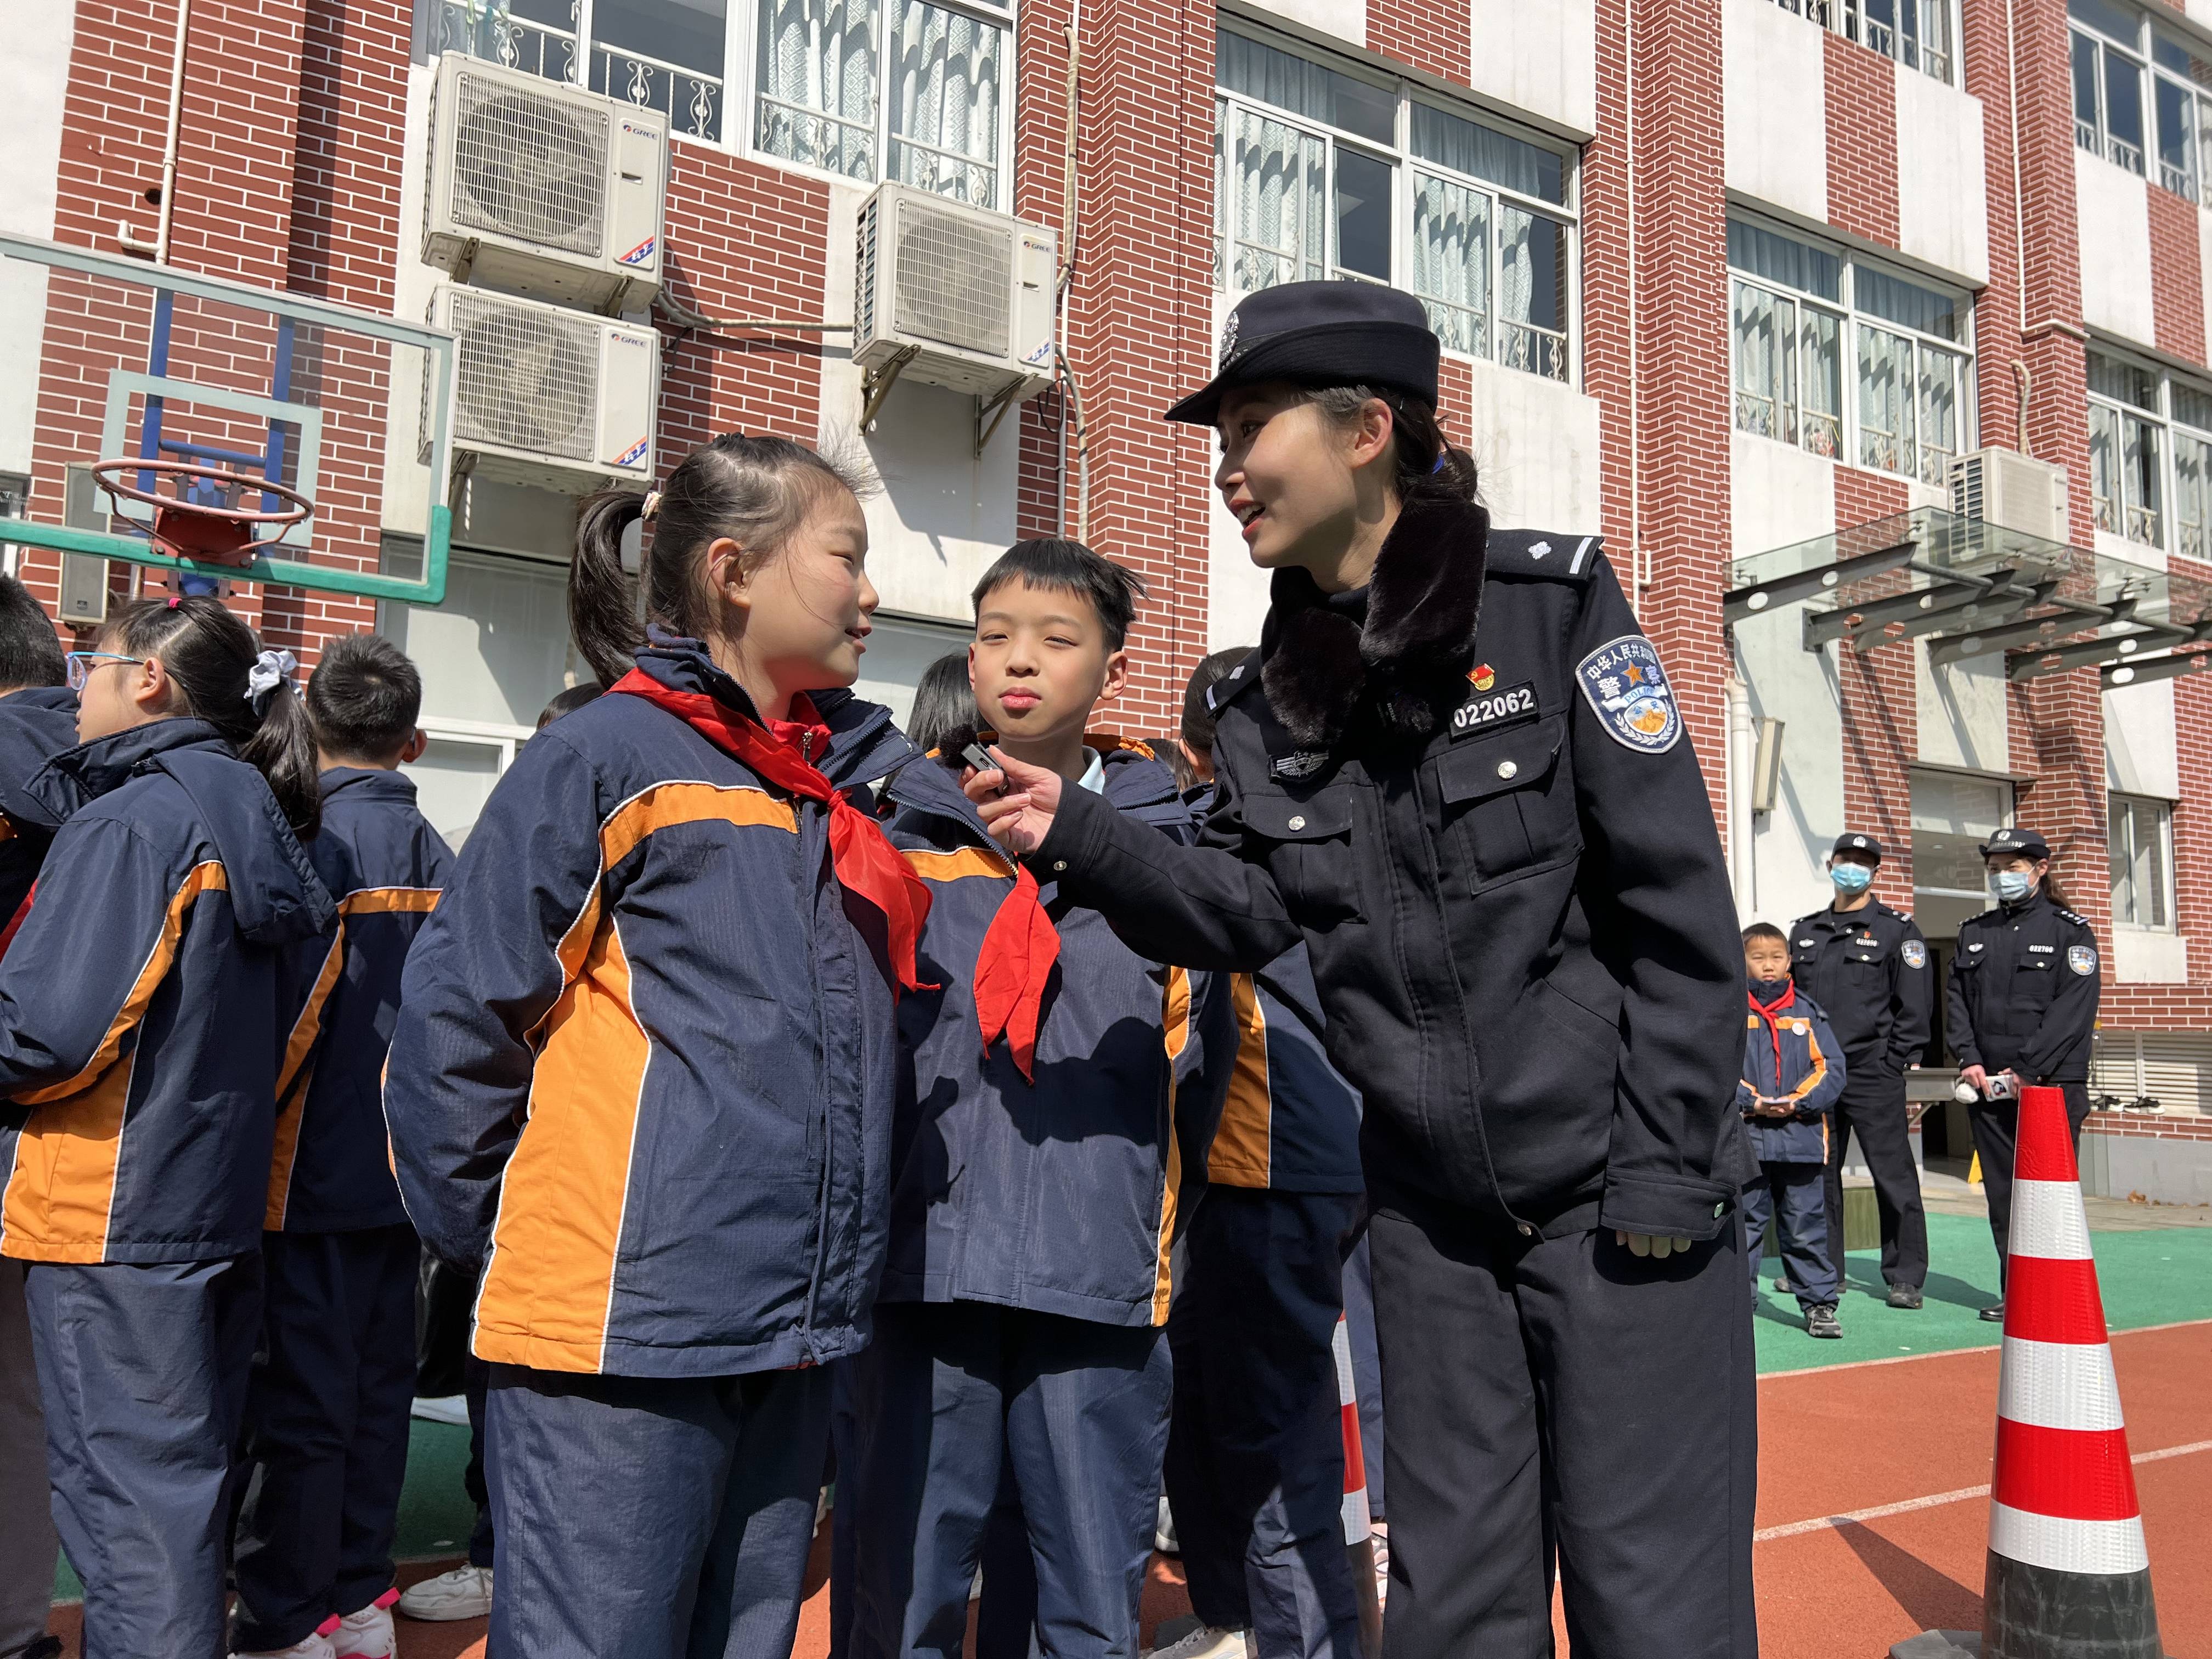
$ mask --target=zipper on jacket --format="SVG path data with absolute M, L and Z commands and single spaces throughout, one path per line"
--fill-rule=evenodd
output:
M 815 1254 L 799 1333 L 808 1364 L 815 1361 L 813 1334 L 826 1258 L 834 1132 L 829 1081 L 830 1041 L 823 1014 L 817 926 L 820 866 L 827 853 L 826 840 L 805 866 L 806 881 L 802 891 L 811 985 L 817 1017 L 820 1061 L 817 1070 L 817 1103 L 823 1124 L 822 1166 L 817 1194 Z M 812 823 L 817 818 L 826 825 L 829 809 L 807 813 L 805 840 L 811 843 Z M 811 732 L 802 734 L 802 758 L 811 742 Z

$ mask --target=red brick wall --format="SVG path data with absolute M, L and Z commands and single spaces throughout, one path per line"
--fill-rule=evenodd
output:
M 2155 344 L 2162 350 L 2201 364 L 2206 361 L 2206 337 L 2199 232 L 2199 208 L 2154 183 L 2148 189 Z
M 1966 0 L 1963 9 L 1960 53 L 1966 86 L 1981 94 L 1984 141 L 1984 189 L 1988 210 L 1990 282 L 1974 304 L 1978 443 L 2017 449 L 2022 410 L 2019 384 L 2012 365 L 2021 356 L 2020 238 L 2016 230 L 2007 4 L 1999 0 Z
M 1467 4 L 1440 4 L 1435 0 L 1370 0 L 1366 9 L 1366 43 L 1370 50 L 1463 86 L 1468 83 L 1471 64 L 1471 16 Z
M 1826 94 L 1826 188 L 1829 222 L 1837 228 L 1894 248 L 1899 241 L 1894 66 L 1888 58 L 1830 31 L 1824 34 Z
M 1917 698 L 1915 647 L 1902 641 L 1883 644 L 1863 653 L 1843 643 L 1836 653 L 1841 697 L 1845 823 L 1842 828 L 1873 834 L 1885 847 L 1874 887 L 1881 900 L 1909 911 L 1913 902 L 1909 767 L 1917 757 Z M 1906 511 L 1907 486 L 1897 478 L 1838 465 L 1835 472 L 1836 515 L 1839 527 L 1863 524 Z M 1902 572 L 1879 586 L 1903 592 L 1908 584 Z

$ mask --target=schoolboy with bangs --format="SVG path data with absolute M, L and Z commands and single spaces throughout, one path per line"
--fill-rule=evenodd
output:
M 852 1659 L 961 1651 L 977 1557 L 1004 1474 L 1012 1474 L 1036 1570 L 1037 1646 L 1043 1654 L 1136 1654 L 1138 1597 L 1153 1536 L 1171 1383 L 1163 1332 L 1180 1178 L 1173 1120 L 1175 1081 L 1188 1027 L 1189 978 L 1128 951 L 1095 912 L 1071 907 L 996 850 L 961 788 L 962 750 L 979 740 L 1050 769 L 1179 842 L 1194 830 L 1169 769 L 1145 745 L 1085 729 L 1127 683 L 1127 640 L 1143 586 L 1133 574 L 1076 542 L 1040 539 L 1012 547 L 975 586 L 976 632 L 968 656 L 978 729 L 942 734 L 936 763 L 908 764 L 889 781 L 890 834 L 933 896 L 923 937 L 922 988 L 899 1006 L 902 1074 L 892 1145 L 890 1236 L 872 1343 L 848 1376 L 851 1443 L 841 1448 L 840 1553 L 853 1563 L 849 1609 Z

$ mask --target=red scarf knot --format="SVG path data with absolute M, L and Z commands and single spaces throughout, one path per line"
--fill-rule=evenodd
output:
M 1787 982 L 1785 990 L 1771 1004 L 1762 1004 L 1756 996 L 1747 994 L 1750 1008 L 1760 1017 L 1767 1027 L 1774 1054 L 1776 1086 L 1781 1087 L 1781 1048 L 1777 1016 L 1795 1005 L 1795 981 Z
M 1035 1054 L 1045 988 L 1061 948 L 1060 934 L 1042 906 L 1036 878 L 1025 866 L 1019 869 L 1013 888 L 1002 902 L 982 939 L 974 975 L 974 1000 L 985 1053 L 1000 1034 L 1006 1037 L 1011 1055 L 1025 1080 L 1034 1084 Z
M 930 891 L 890 842 L 878 823 L 855 807 L 805 757 L 801 745 L 806 733 L 827 734 L 804 699 L 793 704 L 800 720 L 776 723 L 789 738 L 702 694 L 677 691 L 635 668 L 609 690 L 641 697 L 676 715 L 770 784 L 789 794 L 825 804 L 830 811 L 829 838 L 833 869 L 841 886 L 874 906 L 885 918 L 892 966 L 902 989 L 920 990 L 915 953 L 931 902 Z

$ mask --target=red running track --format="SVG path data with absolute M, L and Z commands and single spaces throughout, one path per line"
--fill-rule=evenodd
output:
M 1999 1358 L 1993 1349 L 1771 1376 L 1759 1381 L 1761 1469 L 1755 1563 L 1763 1659 L 1882 1659 L 1891 1644 L 1927 1628 L 1978 1628 L 1986 1534 L 1987 1496 L 1952 1497 L 1990 1482 Z M 2173 1659 L 2212 1659 L 2212 1321 L 2113 1335 L 2113 1351 L 2145 1522 L 2164 1643 Z M 400 1659 L 482 1659 L 483 1625 L 403 1625 Z M 793 1659 L 823 1659 L 829 1642 L 826 1591 L 805 1607 Z M 1170 1574 L 1158 1561 L 1146 1604 L 1147 1626 L 1188 1609 Z M 76 1608 L 57 1608 L 55 1627 L 76 1659 Z M 408 1583 L 445 1564 L 410 1567 Z M 1829 1518 L 1888 1511 L 1833 1525 Z

